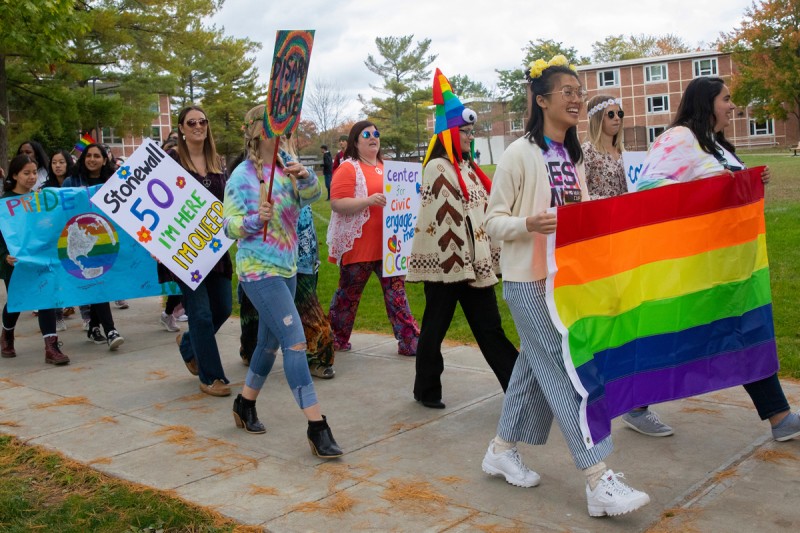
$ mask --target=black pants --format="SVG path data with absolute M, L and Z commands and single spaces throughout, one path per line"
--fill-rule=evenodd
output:
M 416 375 L 414 387 L 414 396 L 420 400 L 440 400 L 442 396 L 441 377 L 443 370 L 443 357 L 441 351 L 441 346 L 454 315 L 456 304 L 460 303 L 471 330 L 487 362 L 495 374 L 504 391 L 507 387 L 519 352 L 504 333 L 493 287 L 481 288 L 472 288 L 465 282 L 448 284 L 442 283 L 424 282 L 424 288 L 426 303 L 416 355 Z
M 56 334 L 56 309 L 45 309 L 38 311 L 38 319 L 40 330 L 43 335 L 51 335 Z M 4 328 L 10 329 L 14 329 L 21 313 L 17 312 L 12 313 L 7 310 L 7 305 L 4 305 L 2 312 L 2 324 Z M 7 292 L 8 290 L 9 281 L 4 279 Z
M 116 330 L 114 323 L 109 302 L 93 304 L 90 305 L 90 331 L 95 327 L 102 326 L 103 330 L 106 335 L 112 330 Z

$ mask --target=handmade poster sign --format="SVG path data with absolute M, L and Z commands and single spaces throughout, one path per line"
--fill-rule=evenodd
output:
M 190 288 L 196 288 L 234 241 L 225 236 L 222 227 L 222 203 L 149 138 L 143 143 L 92 197 L 92 202 Z
M 764 189 L 761 179 L 762 166 L 735 174 L 660 187 L 655 189 L 557 208 L 558 228 L 548 239 L 547 303 L 552 320 L 561 333 L 565 365 L 577 393 L 581 396 L 580 421 L 585 445 L 589 448 L 610 433 L 610 420 L 634 407 L 659 403 L 753 382 L 771 376 L 778 370 L 764 223 Z
M 276 37 L 276 42 L 266 104 L 264 122 L 265 133 L 268 138 L 292 133 L 296 127 L 300 115 L 308 72 L 311 51 L 313 46 L 314 30 L 278 30 Z
M 630 152 L 626 151 L 622 153 L 623 165 L 625 172 L 627 186 L 628 192 L 636 192 L 640 178 L 643 162 L 647 153 L 646 151 L 638 151 Z
M 422 168 L 421 163 L 414 163 L 387 161 L 384 165 L 384 192 L 387 202 L 383 210 L 384 215 L 383 236 L 383 277 L 406 275 L 408 271 L 408 257 L 411 252 L 411 243 L 419 209 Z
M 11 277 L 8 294 L 8 309 L 13 312 L 37 309 L 48 309 L 157 295 L 180 294 L 176 284 L 158 284 L 155 262 L 147 251 L 139 246 L 112 221 L 90 202 L 90 197 L 100 186 L 89 188 L 46 188 L 34 193 L 0 200 L 0 227 L 12 256 L 18 259 Z

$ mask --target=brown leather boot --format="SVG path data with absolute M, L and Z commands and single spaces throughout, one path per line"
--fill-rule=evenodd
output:
M 0 328 L 3 331 L 0 335 L 0 354 L 4 358 L 11 358 L 16 357 L 16 354 L 14 346 L 14 330 L 7 330 L 4 328 Z
M 70 361 L 69 357 L 61 351 L 57 336 L 54 335 L 50 336 L 44 337 L 45 347 L 45 362 L 50 364 L 59 365 L 64 365 L 69 363 Z

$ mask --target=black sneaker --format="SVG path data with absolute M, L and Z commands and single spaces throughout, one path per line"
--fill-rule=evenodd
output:
M 110 330 L 107 335 L 107 339 L 109 350 L 113 351 L 117 349 L 121 345 L 124 343 L 124 338 L 115 330 Z
M 88 340 L 97 344 L 103 344 L 107 342 L 106 337 L 100 332 L 100 328 L 96 326 L 92 328 L 87 332 L 87 336 Z

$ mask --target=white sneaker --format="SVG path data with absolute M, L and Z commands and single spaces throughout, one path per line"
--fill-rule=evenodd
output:
M 187 322 L 188 320 L 188 316 L 184 313 L 183 313 L 176 317 L 176 319 L 177 321 L 182 322 Z
M 114 302 L 117 309 L 124 310 L 129 308 L 129 305 L 126 300 L 118 300 Z
M 66 331 L 67 327 L 65 322 L 64 319 L 57 319 L 56 322 L 56 331 Z
M 493 450 L 493 440 L 489 446 L 482 462 L 482 468 L 485 473 L 492 475 L 502 475 L 509 484 L 521 487 L 533 487 L 539 484 L 540 480 L 540 476 L 535 472 L 526 467 L 518 453 L 516 447 L 499 454 L 495 454 Z
M 589 515 L 593 517 L 622 515 L 634 511 L 650 502 L 649 496 L 645 493 L 632 488 L 620 480 L 625 476 L 621 473 L 615 473 L 609 469 L 604 474 L 595 489 L 591 490 L 587 480 L 586 491 Z
M 160 318 L 160 323 L 167 331 L 171 332 L 175 332 L 180 331 L 180 327 L 178 326 L 175 318 L 172 314 L 168 315 L 164 312 L 162 312 Z
M 90 321 L 90 319 L 83 319 L 83 330 L 85 331 L 89 331 Z

